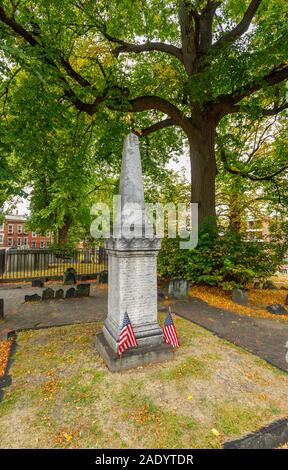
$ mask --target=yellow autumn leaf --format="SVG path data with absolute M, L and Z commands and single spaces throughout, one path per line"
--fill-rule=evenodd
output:
M 187 398 L 188 400 L 192 400 L 193 398 L 190 394 Z
M 218 437 L 220 435 L 219 431 L 215 428 L 214 427 L 211 431 L 214 436 Z

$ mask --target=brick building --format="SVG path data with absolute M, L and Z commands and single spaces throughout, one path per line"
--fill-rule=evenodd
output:
M 48 248 L 52 241 L 52 233 L 48 231 L 45 235 L 41 235 L 39 231 L 33 232 L 26 230 L 25 225 L 26 227 L 27 219 L 25 216 L 16 214 L 18 215 L 5 215 L 5 221 L 1 224 L 0 222 L 0 249 L 5 248 L 32 249 L 41 249 Z

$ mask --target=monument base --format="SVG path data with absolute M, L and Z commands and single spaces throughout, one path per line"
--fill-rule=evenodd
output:
M 152 363 L 158 363 L 173 359 L 173 349 L 171 345 L 164 343 L 157 346 L 147 346 L 140 348 L 131 348 L 127 350 L 120 356 L 114 351 L 108 343 L 102 331 L 96 337 L 95 345 L 96 349 L 106 363 L 110 371 L 116 372 L 141 366 Z

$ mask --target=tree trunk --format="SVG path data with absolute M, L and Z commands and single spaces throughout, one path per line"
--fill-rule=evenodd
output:
M 215 145 L 216 123 L 211 119 L 204 119 L 200 121 L 199 116 L 197 116 L 197 126 L 189 134 L 190 155 L 191 167 L 191 201 L 198 204 L 198 215 L 199 225 L 206 222 L 212 225 L 216 225 L 215 194 L 216 163 L 215 156 Z
M 58 228 L 58 244 L 61 246 L 66 244 L 68 240 L 68 233 L 72 222 L 71 221 L 68 217 L 65 217 L 63 226 Z

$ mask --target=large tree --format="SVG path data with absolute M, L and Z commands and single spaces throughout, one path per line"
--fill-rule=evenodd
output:
M 104 111 L 137 113 L 133 126 L 141 136 L 146 136 L 165 127 L 179 126 L 187 136 L 190 148 L 192 177 L 192 202 L 199 202 L 199 221 L 215 216 L 215 182 L 216 172 L 215 143 L 217 126 L 224 117 L 233 113 L 272 115 L 287 109 L 285 81 L 288 77 L 287 25 L 288 3 L 282 0 L 252 0 L 248 1 L 222 0 L 112 0 L 108 2 L 91 0 L 64 0 L 60 2 L 55 0 L 4 0 L 0 8 L 0 16 L 3 54 L 6 58 L 5 66 L 10 63 L 31 68 L 43 83 L 52 82 L 64 99 L 69 100 L 75 108 L 91 116 Z

